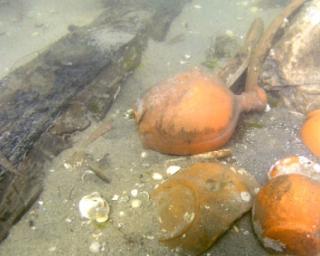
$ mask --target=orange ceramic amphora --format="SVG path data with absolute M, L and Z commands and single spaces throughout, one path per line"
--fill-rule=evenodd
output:
M 313 111 L 309 113 L 307 118 L 302 128 L 301 132 L 301 136 L 304 143 L 309 149 L 312 153 L 318 157 L 320 157 L 320 109 Z
M 302 256 L 320 256 L 320 165 L 302 156 L 293 156 L 281 160 L 272 166 L 268 174 L 270 180 L 259 192 L 254 203 L 252 211 L 252 217 L 254 229 L 260 240 L 265 247 L 281 253 Z
M 142 142 L 146 147 L 163 153 L 179 155 L 187 155 L 199 153 L 217 149 L 226 143 L 231 137 L 236 126 L 240 113 L 244 111 L 259 110 L 263 110 L 266 104 L 266 96 L 263 90 L 257 87 L 257 90 L 247 91 L 240 95 L 235 95 L 227 88 L 218 79 L 211 75 L 205 74 L 197 69 L 191 71 L 179 74 L 172 78 L 167 80 L 152 88 L 146 93 L 142 99 L 139 99 L 135 107 L 135 117 Z
M 262 242 L 266 247 L 282 253 L 290 253 L 294 255 L 305 256 L 315 256 L 320 254 L 320 239 L 319 235 L 320 231 L 320 183 L 306 176 L 298 174 L 291 174 L 289 175 L 281 175 L 271 180 L 258 194 L 253 209 L 253 220 L 255 231 Z

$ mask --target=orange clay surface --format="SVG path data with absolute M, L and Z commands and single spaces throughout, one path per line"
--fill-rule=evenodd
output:
M 234 95 L 217 80 L 211 76 L 204 74 L 197 70 L 193 70 L 185 73 L 180 74 L 173 78 L 163 82 L 149 90 L 143 98 L 137 102 L 135 109 L 135 115 L 140 135 L 145 146 L 154 150 L 169 154 L 184 155 L 199 153 L 215 149 L 225 144 L 230 138 L 236 125 L 239 114 L 237 110 L 236 101 Z
M 301 132 L 301 136 L 304 143 L 309 149 L 312 153 L 318 157 L 320 157 L 320 109 L 319 109 L 309 113 L 307 118 L 302 128 Z
M 282 175 L 271 179 L 267 185 L 261 189 L 256 198 L 253 209 L 253 221 L 255 230 L 258 236 L 264 245 L 277 251 L 284 253 L 289 253 L 302 256 L 308 256 L 319 255 L 320 249 L 320 192 L 320 183 L 302 175 L 296 174 Z
M 181 248 L 186 252 L 192 255 L 198 255 L 209 248 L 219 236 L 225 232 L 235 220 L 251 209 L 255 192 L 259 186 L 255 179 L 243 169 L 239 171 L 228 165 L 217 163 L 197 163 L 180 171 L 161 184 L 155 189 L 151 196 L 157 207 L 162 234 L 159 239 L 168 246 L 175 248 Z
M 303 156 L 294 155 L 282 159 L 277 161 L 274 165 L 272 165 L 268 172 L 268 178 L 271 179 L 281 175 L 295 174 L 299 174 L 307 176 L 315 180 L 316 180 L 320 181 L 320 165 Z

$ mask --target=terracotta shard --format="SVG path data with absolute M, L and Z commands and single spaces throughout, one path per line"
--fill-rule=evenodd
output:
M 320 157 L 320 108 L 309 113 L 307 118 L 301 130 L 301 135 L 303 142 L 307 147 L 315 156 Z
M 307 176 L 299 174 L 290 174 L 288 175 L 281 175 L 271 179 L 267 185 L 261 189 L 256 198 L 252 213 L 253 223 L 255 231 L 262 243 L 265 247 L 281 253 L 287 253 L 302 256 L 314 256 L 319 255 L 320 249 L 320 207 L 320 183 Z
M 183 170 L 172 176 L 165 182 L 155 189 L 151 196 L 157 207 L 158 211 L 161 230 L 160 241 L 172 248 L 179 248 L 192 255 L 198 255 L 209 248 L 232 224 L 236 220 L 251 208 L 255 193 L 258 190 L 259 186 L 255 179 L 243 169 L 237 170 L 230 166 L 218 163 L 197 163 Z

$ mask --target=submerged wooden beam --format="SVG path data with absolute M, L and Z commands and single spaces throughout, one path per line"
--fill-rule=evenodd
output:
M 188 0 L 165 0 L 158 4 L 148 1 L 110 1 L 110 5 L 97 19 L 87 26 L 79 27 L 71 26 L 68 34 L 51 45 L 30 62 L 18 68 L 10 73 L 0 81 L 0 156 L 0 222 L 0 240 L 5 237 L 10 227 L 39 194 L 42 188 L 43 174 L 42 169 L 46 159 L 59 153 L 63 148 L 70 146 L 63 135 L 73 133 L 77 129 L 85 129 L 91 122 L 82 117 L 91 113 L 93 117 L 102 118 L 107 112 L 119 90 L 121 83 L 134 69 L 139 63 L 142 52 L 150 35 L 158 39 L 164 38 L 166 30 L 171 22 Z M 73 106 L 80 103 L 78 108 L 68 116 L 65 112 L 68 106 Z M 12 170 L 19 171 L 18 175 Z

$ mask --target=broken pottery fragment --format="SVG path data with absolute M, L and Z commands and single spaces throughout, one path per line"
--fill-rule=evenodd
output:
M 307 176 L 315 180 L 316 180 L 320 181 L 320 165 L 303 156 L 298 156 L 297 155 L 293 156 L 287 157 L 277 161 L 274 165 L 271 166 L 268 173 L 268 178 L 271 179 L 281 175 L 286 175 L 296 173 L 294 174 L 299 174 Z
M 301 130 L 301 137 L 303 142 L 306 146 L 315 156 L 320 157 L 320 109 L 318 109 L 308 113 L 307 118 L 304 123 Z
M 278 30 L 276 35 L 272 43 L 272 47 L 264 62 L 260 76 L 265 89 L 274 91 L 278 91 L 285 104 L 299 112 L 306 113 L 320 107 L 320 63 L 319 59 L 320 51 L 319 43 L 320 35 L 320 0 L 314 0 L 312 1 L 306 1 L 300 9 L 292 15 L 283 21 L 282 25 Z
M 320 207 L 320 196 L 319 165 L 311 161 L 304 157 L 293 156 L 279 161 L 270 168 L 269 175 L 270 181 L 260 190 L 255 200 L 252 211 L 252 219 L 255 232 L 263 245 L 267 248 L 280 253 L 303 256 L 314 256 L 319 255 L 320 249 Z
M 198 255 L 208 249 L 225 231 L 229 229 L 233 222 L 240 217 L 251 208 L 255 192 L 259 190 L 259 186 L 255 178 L 242 169 L 238 170 L 228 165 L 217 163 L 197 163 L 178 172 L 156 188 L 151 197 L 157 207 L 161 232 L 159 240 L 169 247 L 183 250 L 183 251 L 192 255 Z

